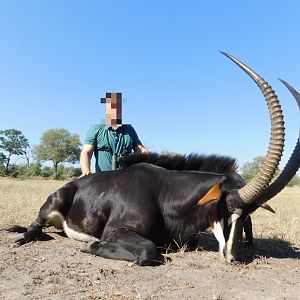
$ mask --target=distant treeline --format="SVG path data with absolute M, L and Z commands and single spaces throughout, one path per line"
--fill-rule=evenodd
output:
M 81 145 L 79 135 L 69 133 L 67 129 L 62 128 L 60 129 L 51 129 L 43 133 L 39 144 L 35 146 L 31 147 L 28 141 L 21 131 L 14 129 L 0 130 L 0 176 L 9 176 L 17 178 L 41 178 L 72 179 L 81 176 L 81 169 L 73 165 L 79 162 Z M 264 156 L 258 156 L 251 161 L 244 164 L 241 168 L 241 176 L 247 182 L 252 179 L 260 168 L 264 160 Z M 300 177 L 296 175 L 289 183 L 288 186 L 300 186 Z M 11 162 L 13 157 L 22 157 L 25 163 L 16 164 Z M 276 175 L 280 174 L 280 170 L 278 170 Z M 52 167 L 49 166 L 49 161 L 52 165 Z
M 66 167 L 65 164 L 73 164 L 78 163 L 79 159 L 81 146 L 80 139 L 78 134 L 71 134 L 67 129 L 62 128 L 58 129 L 51 129 L 42 134 L 39 145 L 30 146 L 28 139 L 23 134 L 20 130 L 14 129 L 0 130 L 0 175 L 4 176 L 21 177 L 35 177 L 37 176 L 46 178 L 67 179 L 77 177 L 81 174 L 80 169 L 75 167 Z M 16 163 L 16 157 L 23 158 L 24 163 Z M 42 164 L 49 161 L 53 167 L 45 166 Z
M 59 166 L 57 170 L 57 174 L 56 175 L 54 167 L 47 166 L 43 166 L 38 162 L 28 165 L 30 166 L 24 165 L 19 165 L 13 164 L 10 166 L 8 174 L 4 174 L 2 171 L 2 176 L 7 176 L 21 179 L 36 178 L 52 179 L 65 180 L 71 180 L 77 178 L 81 175 L 81 170 L 79 167 L 75 167 L 71 166 L 67 167 L 63 165 Z

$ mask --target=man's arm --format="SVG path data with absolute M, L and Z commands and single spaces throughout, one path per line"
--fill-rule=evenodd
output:
M 149 152 L 149 150 L 145 147 L 142 144 L 134 128 L 130 125 L 128 125 L 128 129 L 130 130 L 130 134 L 133 140 L 133 148 L 134 152 L 136 152 L 144 154 L 148 154 Z
M 86 143 L 83 147 L 83 148 L 80 155 L 80 164 L 82 172 L 82 175 L 79 177 L 82 177 L 90 174 L 91 172 L 90 166 L 91 162 L 91 158 L 93 154 L 95 147 L 95 145 L 87 144 Z

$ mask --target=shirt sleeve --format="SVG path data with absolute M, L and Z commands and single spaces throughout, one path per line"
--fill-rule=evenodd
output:
M 142 143 L 139 138 L 134 128 L 130 125 L 127 127 L 129 127 L 130 135 L 132 139 L 133 148 L 134 147 L 136 147 L 138 145 L 142 145 Z
M 95 145 L 97 145 L 97 136 L 99 129 L 99 125 L 95 124 L 91 125 L 87 132 L 85 137 L 84 140 L 84 144 Z

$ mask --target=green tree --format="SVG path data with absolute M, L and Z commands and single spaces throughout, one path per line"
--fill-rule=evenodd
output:
M 252 179 L 261 167 L 265 157 L 261 156 L 258 156 L 254 158 L 253 161 L 245 163 L 241 168 L 241 175 L 244 181 L 248 182 L 248 181 Z
M 256 174 L 262 166 L 263 162 L 264 162 L 265 158 L 264 156 L 257 156 L 250 162 L 245 163 L 241 168 L 241 176 L 245 182 L 247 182 L 251 180 Z M 274 177 L 275 179 L 279 174 L 279 170 L 276 170 Z
M 69 133 L 67 129 L 62 128 L 60 129 L 51 129 L 46 132 L 42 135 L 41 141 L 39 145 L 35 147 L 35 151 L 38 161 L 52 161 L 54 167 L 55 173 L 55 178 L 58 178 L 58 165 L 64 162 L 75 163 L 79 161 L 80 149 L 81 144 L 80 139 L 78 135 Z
M 4 173 L 8 175 L 8 172 L 11 160 L 11 156 L 14 155 L 22 155 L 26 154 L 27 149 L 30 147 L 28 141 L 22 133 L 21 131 L 14 129 L 8 129 L 6 130 L 1 130 L 0 133 L 0 149 L 3 149 L 6 154 L 5 153 L 4 157 L 2 152 L 2 158 L 4 161 Z

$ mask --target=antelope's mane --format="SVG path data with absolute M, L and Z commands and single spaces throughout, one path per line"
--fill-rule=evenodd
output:
M 147 163 L 162 167 L 169 170 L 185 170 L 194 171 L 211 172 L 220 174 L 231 173 L 237 171 L 237 165 L 236 160 L 228 156 L 210 155 L 188 154 L 189 155 L 171 154 L 166 154 L 151 153 L 147 154 L 131 154 L 127 156 L 120 158 L 120 167 L 125 168 L 138 163 Z

